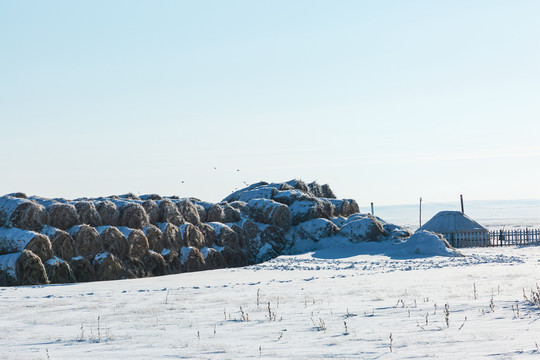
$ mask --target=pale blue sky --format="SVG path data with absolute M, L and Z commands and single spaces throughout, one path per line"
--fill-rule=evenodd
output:
M 475 200 L 540 198 L 540 1 L 157 1 L 0 1 L 0 159 L 1 163 L 0 194 L 17 191 L 46 196 L 79 197 L 131 192 L 193 196 L 216 202 L 246 182 L 283 181 L 294 178 L 330 184 L 339 197 L 355 198 L 361 203 L 393 204 L 415 203 L 420 196 L 433 201 L 451 201 L 463 195 Z

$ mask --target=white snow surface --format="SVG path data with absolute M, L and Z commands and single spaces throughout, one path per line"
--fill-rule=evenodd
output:
M 332 358 L 355 359 L 457 359 L 509 359 L 538 358 L 540 338 L 540 309 L 525 299 L 540 281 L 540 246 L 463 249 L 464 257 L 432 256 L 416 252 L 412 243 L 424 244 L 423 249 L 434 249 L 433 239 L 425 234 L 413 239 L 407 252 L 406 245 L 391 242 L 347 244 L 324 248 L 299 255 L 285 255 L 264 263 L 243 268 L 216 270 L 139 279 L 59 285 L 0 288 L 0 359 L 188 358 L 193 359 L 321 359 Z M 447 303 L 449 312 L 447 326 L 444 308 Z

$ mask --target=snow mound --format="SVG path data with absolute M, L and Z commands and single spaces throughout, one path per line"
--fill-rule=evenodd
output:
M 416 255 L 423 256 L 439 256 L 456 257 L 463 256 L 460 252 L 450 247 L 447 241 L 443 238 L 434 233 L 424 230 L 420 230 L 404 241 L 395 245 L 399 246 L 395 254 L 401 256 L 412 257 Z

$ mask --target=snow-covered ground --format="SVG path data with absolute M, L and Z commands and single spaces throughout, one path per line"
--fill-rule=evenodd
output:
M 262 358 L 295 359 L 338 358 L 349 359 L 398 358 L 495 359 L 540 357 L 540 309 L 525 299 L 540 281 L 540 247 L 469 249 L 462 250 L 464 257 L 423 256 L 404 252 L 391 244 L 360 243 L 325 249 L 294 256 L 282 256 L 265 263 L 244 268 L 226 269 L 142 279 L 46 286 L 0 288 L 0 359 L 167 358 L 202 359 L 243 359 Z

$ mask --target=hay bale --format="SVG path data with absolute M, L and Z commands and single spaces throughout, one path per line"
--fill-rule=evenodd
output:
M 304 181 L 296 179 L 285 182 L 285 183 L 293 188 L 304 192 L 309 193 L 309 188 Z
M 0 255 L 19 252 L 23 250 L 28 250 L 39 256 L 42 261 L 44 261 L 52 257 L 52 250 L 51 243 L 48 237 L 42 234 L 28 230 L 23 230 L 16 228 L 0 228 Z
M 156 224 L 163 234 L 162 241 L 163 248 L 166 249 L 178 251 L 182 246 L 182 238 L 178 227 L 172 224 L 168 223 L 160 223 Z
M 168 199 L 160 201 L 159 206 L 162 222 L 167 222 L 177 226 L 179 226 L 185 223 L 184 219 L 175 203 Z
M 126 259 L 129 255 L 130 245 L 128 241 L 122 232 L 117 228 L 113 226 L 103 226 L 95 228 L 98 232 L 98 237 L 97 241 L 100 243 L 102 252 L 110 252 L 116 257 L 121 260 Z
M 46 209 L 47 219 L 46 224 L 63 230 L 66 230 L 78 224 L 79 223 L 79 219 L 76 208 L 72 204 L 59 203 L 55 203 L 50 206 Z
M 311 240 L 317 242 L 321 239 L 331 237 L 337 235 L 339 231 L 339 227 L 331 221 L 323 218 L 317 218 L 319 219 L 314 219 L 303 222 L 291 229 L 291 237 L 295 240 Z
M 310 200 L 299 200 L 294 202 L 289 208 L 292 218 L 292 224 L 293 226 L 305 221 L 318 218 L 323 218 L 330 219 L 334 217 L 335 209 L 331 202 L 325 199 L 314 198 Z
M 214 229 L 211 225 L 203 223 L 199 224 L 199 229 L 203 235 L 205 244 L 205 246 L 210 248 L 211 247 L 215 244 L 216 239 L 216 235 L 214 231 Z
M 246 240 L 253 239 L 257 237 L 260 233 L 261 231 L 259 227 L 255 223 L 250 220 L 244 220 L 242 223 L 242 227 Z
M 7 194 L 7 196 L 10 196 L 14 198 L 27 199 L 28 197 L 25 193 L 21 192 L 17 192 L 13 193 Z
M 77 282 L 87 282 L 94 281 L 95 277 L 95 272 L 93 267 L 90 263 L 88 259 L 86 259 L 81 256 L 76 257 L 71 259 L 69 263 L 72 270 L 74 276 Z
M 166 266 L 166 273 L 171 274 L 176 274 L 182 272 L 182 266 L 178 252 L 175 250 L 164 249 L 161 254 L 163 256 Z
M 329 202 L 332 203 L 335 209 L 335 215 L 338 216 L 348 217 L 351 213 L 350 204 L 348 200 L 344 199 L 328 199 Z
M 124 236 L 127 240 L 128 245 L 129 249 L 128 253 L 128 257 L 138 259 L 143 259 L 147 254 L 149 250 L 149 244 L 147 239 L 142 230 L 137 229 L 133 229 L 125 227 L 119 227 L 118 229 Z
M 163 198 L 163 197 L 157 194 L 145 194 L 147 195 L 143 195 L 139 196 L 140 199 L 144 201 L 149 200 L 157 200 L 155 201 L 162 200 Z
M 129 193 L 117 196 L 121 199 L 132 200 L 141 200 L 138 196 L 133 193 Z
M 85 258 L 90 260 L 94 258 L 97 254 L 103 251 L 100 242 L 98 238 L 99 234 L 97 230 L 89 225 L 84 224 L 82 225 L 77 225 L 71 228 L 67 231 L 72 237 L 74 241 L 75 247 L 77 253 Z
M 225 246 L 220 253 L 228 267 L 240 267 L 245 266 L 249 264 L 249 262 L 245 254 L 238 247 L 237 249 Z
M 210 270 L 214 269 L 218 269 L 225 268 L 227 265 L 224 258 L 223 257 L 220 252 L 213 248 L 206 247 L 200 250 L 203 257 L 206 265 L 206 269 Z
M 194 247 L 182 247 L 181 252 L 181 261 L 183 268 L 182 268 L 184 272 L 190 272 L 201 271 L 206 269 L 206 264 L 204 259 L 202 255 L 198 249 Z
M 268 183 L 266 182 L 261 182 L 263 181 L 256 183 L 252 184 L 247 187 L 234 192 L 228 196 L 224 199 L 223 198 L 223 202 L 229 202 L 238 201 L 241 195 L 242 194 L 248 191 L 250 191 L 256 188 L 268 185 Z
M 46 261 L 44 265 L 50 283 L 60 284 L 63 283 L 72 283 L 76 282 L 75 277 L 71 268 L 67 262 L 56 257 L 55 257 Z
M 112 201 L 107 200 L 101 201 L 96 203 L 95 206 L 100 216 L 103 225 L 108 225 L 113 226 L 119 225 L 119 211 L 116 205 Z
M 0 199 L 0 226 L 9 227 L 15 227 L 26 230 L 40 231 L 46 219 L 46 215 L 44 207 L 31 200 L 23 198 L 19 198 L 8 196 L 2 196 Z
M 145 210 L 141 204 L 135 203 L 122 203 L 122 206 L 120 208 L 120 214 L 119 221 L 122 226 L 134 229 L 142 229 L 149 225 L 149 220 Z
M 149 245 L 149 249 L 152 251 L 158 252 L 159 253 L 165 248 L 163 244 L 163 233 L 157 226 L 153 225 L 149 225 L 143 229 L 143 231 L 148 241 Z
M 144 267 L 148 275 L 153 276 L 160 276 L 166 274 L 166 264 L 164 259 L 162 255 L 154 251 L 150 250 L 148 254 L 143 258 Z
M 27 285 L 48 284 L 49 282 L 44 266 L 40 258 L 35 254 L 31 251 L 27 250 L 23 250 L 20 255 L 15 264 L 17 281 L 17 285 Z
M 324 194 L 321 185 L 320 185 L 315 181 L 313 182 L 308 184 L 308 186 L 310 193 L 314 196 L 319 198 L 324 197 Z
M 296 201 L 304 200 L 308 200 L 310 201 L 314 199 L 314 198 L 311 194 L 307 193 L 301 191 L 296 189 L 288 190 L 278 192 L 273 198 L 274 201 L 290 206 L 292 204 Z
M 184 220 L 198 227 L 201 223 L 201 220 L 198 208 L 188 199 L 184 199 L 176 203 L 178 209 Z M 203 212 L 205 212 L 204 207 L 201 206 Z M 206 216 L 206 212 L 204 215 Z
M 328 184 L 325 184 L 321 186 L 322 192 L 324 198 L 333 199 L 337 198 L 336 197 L 335 195 Z
M 212 226 L 216 235 L 216 239 L 215 244 L 221 247 L 228 246 L 235 249 L 239 249 L 239 243 L 237 234 L 226 224 L 218 223 L 212 222 L 214 223 L 208 223 L 208 225 Z
M 95 206 L 93 202 L 87 201 L 80 201 L 75 203 L 75 207 L 79 218 L 79 222 L 82 224 L 87 224 L 95 227 L 101 225 L 102 221 L 101 217 Z
M 240 248 L 244 248 L 246 245 L 246 236 L 244 232 L 243 227 L 241 227 L 236 224 L 230 224 L 231 229 L 236 233 L 238 239 L 238 243 Z
M 146 277 L 149 276 L 145 268 L 145 263 L 140 259 L 131 257 L 125 259 L 120 262 L 125 272 L 124 274 L 124 278 L 129 278 L 129 279 Z
M 240 212 L 241 216 L 248 216 L 250 212 L 250 211 L 249 207 L 247 203 L 242 201 L 233 201 L 235 202 L 227 203 L 229 205 Z
M 147 200 L 142 203 L 142 205 L 148 217 L 150 224 L 155 224 L 159 222 L 162 222 L 162 218 L 159 206 L 158 205 L 155 200 Z
M 219 222 L 223 223 L 224 221 L 225 215 L 222 207 L 218 204 L 213 204 L 206 212 L 206 218 L 207 222 Z
M 194 225 L 190 223 L 186 223 L 178 227 L 182 240 L 181 245 L 183 246 L 194 247 L 201 250 L 205 245 L 205 239 L 203 233 Z
M 358 203 L 353 199 L 348 199 L 351 214 L 361 213 L 360 212 L 360 211 Z
M 284 249 L 286 244 L 283 230 L 281 228 L 274 226 L 269 226 L 264 229 L 260 235 L 261 241 L 264 244 L 270 244 L 277 255 L 280 255 Z
M 108 280 L 116 280 L 121 279 L 126 277 L 126 272 L 121 263 L 115 256 L 107 252 L 103 252 L 105 253 L 100 253 L 95 256 L 92 262 L 92 265 L 94 269 L 95 279 L 99 281 Z
M 16 262 L 22 253 L 19 252 L 10 254 L 0 255 L 0 286 L 13 286 L 17 285 Z
M 206 222 L 207 222 L 206 208 L 201 204 L 199 203 L 193 203 L 194 206 L 197 212 L 201 223 Z M 186 220 L 189 221 L 187 218 L 186 216 Z
M 264 199 L 254 199 L 249 201 L 248 205 L 251 211 L 251 218 L 255 219 L 255 221 L 280 227 L 286 232 L 290 229 L 292 222 L 291 212 L 287 206 L 272 200 Z
M 61 259 L 66 259 L 68 260 L 78 255 L 77 254 L 74 241 L 70 234 L 65 231 L 49 226 L 43 226 L 42 234 L 48 237 L 51 243 L 52 251 L 52 256 L 55 256 Z
M 238 209 L 233 207 L 229 204 L 225 202 L 222 206 L 224 213 L 224 222 L 227 223 L 233 223 L 237 222 L 241 220 L 241 213 Z
M 362 217 L 356 216 L 350 220 L 351 218 L 347 219 L 344 226 L 340 230 L 340 234 L 348 237 L 351 242 L 380 241 L 384 238 L 385 232 L 382 224 L 374 217 L 370 215 L 366 215 Z

